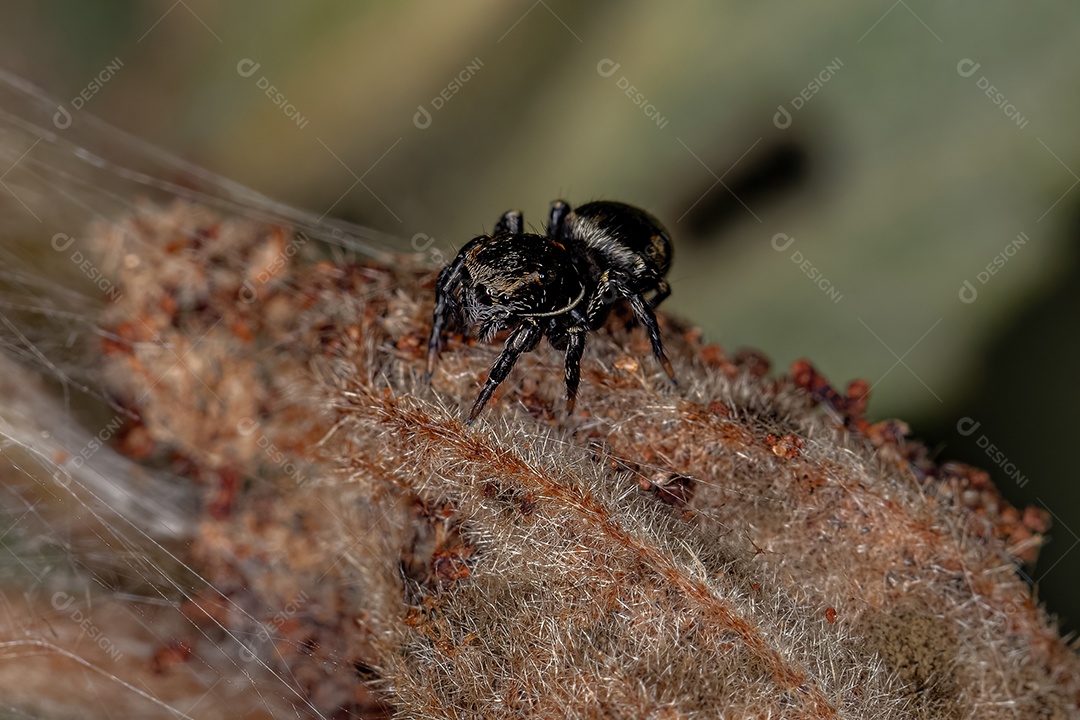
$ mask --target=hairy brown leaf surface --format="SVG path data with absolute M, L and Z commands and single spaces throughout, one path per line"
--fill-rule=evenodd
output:
M 301 263 L 289 250 L 292 232 L 180 204 L 97 229 L 96 242 L 113 254 L 137 247 L 140 263 L 122 270 L 122 296 L 100 319 L 105 339 L 98 350 L 111 394 L 137 417 L 117 440 L 127 455 L 169 465 L 200 490 L 197 524 L 182 558 L 214 588 L 184 605 L 190 627 L 228 654 L 250 653 L 299 689 L 298 711 L 331 717 L 488 718 L 1068 718 L 1077 713 L 1080 663 L 1013 569 L 1033 559 L 1048 527 L 1043 513 L 1011 509 L 980 470 L 932 462 L 899 422 L 868 423 L 865 381 L 838 392 L 805 361 L 776 376 L 760 353 L 729 354 L 671 318 L 660 318 L 679 385 L 671 388 L 627 313 L 614 312 L 604 329 L 589 336 L 576 415 L 564 416 L 561 355 L 545 345 L 522 359 L 473 427 L 461 421 L 500 348 L 451 334 L 430 387 L 422 382 L 434 273 L 337 260 Z M 147 659 L 147 673 L 198 660 L 201 645 L 179 638 Z M 261 637 L 267 642 L 230 644 L 230 639 Z

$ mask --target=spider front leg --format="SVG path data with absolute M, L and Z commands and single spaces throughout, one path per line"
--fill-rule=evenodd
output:
M 569 204 L 562 200 L 558 200 L 553 202 L 550 209 L 547 230 L 547 236 L 555 238 L 561 238 L 566 217 L 569 213 L 571 208 Z
M 456 307 L 452 295 L 453 285 L 457 283 L 460 264 L 456 263 L 446 266 L 439 274 L 436 286 L 436 298 L 431 332 L 429 336 L 428 347 L 427 369 L 426 376 L 429 383 L 433 375 L 439 352 L 443 333 L 448 317 Z
M 426 378 L 430 383 L 442 342 L 442 335 L 448 319 L 451 315 L 460 316 L 461 309 L 454 291 L 467 273 L 465 266 L 467 259 L 471 257 L 477 248 L 489 239 L 485 235 L 474 239 L 462 247 L 452 263 L 443 268 L 437 279 L 435 305 L 431 332 L 429 336 Z
M 496 223 L 492 234 L 495 235 L 506 233 L 521 234 L 524 232 L 523 221 L 523 214 L 517 210 L 512 210 L 504 213 Z
M 506 378 L 521 354 L 533 350 L 539 342 L 543 334 L 542 330 L 534 321 L 526 320 L 513 330 L 507 340 L 502 352 L 491 368 L 489 376 L 474 403 L 465 423 L 471 425 L 483 408 L 497 387 Z
M 568 330 L 565 360 L 565 379 L 567 394 L 566 407 L 567 415 L 571 415 L 575 406 L 580 379 L 581 360 L 585 346 L 585 339 L 588 330 L 587 326 Z

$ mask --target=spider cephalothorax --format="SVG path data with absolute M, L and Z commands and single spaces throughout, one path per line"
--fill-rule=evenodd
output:
M 492 233 L 469 241 L 438 277 L 433 324 L 428 346 L 428 376 L 433 373 L 447 320 L 453 315 L 485 341 L 506 327 L 512 330 L 467 418 L 471 424 L 499 384 L 505 379 L 520 355 L 533 349 L 545 335 L 554 348 L 566 352 L 565 369 L 568 414 L 573 410 L 580 378 L 580 364 L 587 333 L 600 327 L 615 302 L 624 297 L 648 332 L 656 358 L 674 383 L 674 372 L 664 352 L 653 308 L 671 293 L 664 278 L 671 261 L 671 238 L 655 218 L 638 208 L 612 201 L 593 202 L 572 210 L 566 202 L 556 201 L 552 206 L 546 235 L 524 233 L 522 213 L 513 210 L 502 215 Z M 651 303 L 643 297 L 655 291 Z

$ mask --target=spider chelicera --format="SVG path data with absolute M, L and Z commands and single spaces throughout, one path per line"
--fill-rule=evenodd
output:
M 561 199 L 552 204 L 545 235 L 523 232 L 523 215 L 518 211 L 506 211 L 489 234 L 469 241 L 438 276 L 433 323 L 428 345 L 427 378 L 433 374 L 447 320 L 453 316 L 485 342 L 505 327 L 512 329 L 466 419 L 471 424 L 522 354 L 533 350 L 545 335 L 554 348 L 565 352 L 565 377 L 568 415 L 574 408 L 580 377 L 580 365 L 587 333 L 600 327 L 616 301 L 625 298 L 648 333 L 654 354 L 670 380 L 675 383 L 674 371 L 666 355 L 653 309 L 671 293 L 665 278 L 673 256 L 670 236 L 655 218 L 639 208 L 613 201 L 592 202 L 573 209 Z

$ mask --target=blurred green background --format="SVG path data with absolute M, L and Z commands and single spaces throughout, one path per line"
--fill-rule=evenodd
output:
M 1056 515 L 1052 542 L 1030 576 L 1069 629 L 1079 627 L 1080 501 L 1068 432 L 1080 394 L 1075 378 L 1080 272 L 1075 246 L 1080 233 L 1080 52 L 1080 7 L 1068 2 L 958 4 L 915 0 L 726 3 L 570 2 L 279 2 L 6 0 L 0 30 L 0 64 L 65 100 L 69 112 L 90 112 L 205 167 L 289 203 L 387 231 L 438 262 L 514 206 L 539 228 L 550 200 L 618 199 L 643 206 L 665 221 L 677 241 L 672 295 L 663 309 L 687 317 L 727 349 L 758 347 L 783 371 L 795 358 L 807 357 L 838 386 L 858 376 L 872 382 L 871 417 L 904 417 L 937 455 L 985 467 L 1013 503 L 1046 507 Z

